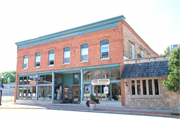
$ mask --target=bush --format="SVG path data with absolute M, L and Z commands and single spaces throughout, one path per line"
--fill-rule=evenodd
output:
M 90 97 L 91 102 L 93 99 L 94 101 L 94 96 L 91 92 Z

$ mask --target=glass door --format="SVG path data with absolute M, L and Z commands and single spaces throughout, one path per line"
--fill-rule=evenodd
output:
M 79 101 L 79 86 L 73 86 L 73 103 L 78 103 Z
M 68 103 L 69 101 L 69 88 L 70 87 L 67 86 L 63 87 L 63 101 L 64 103 Z

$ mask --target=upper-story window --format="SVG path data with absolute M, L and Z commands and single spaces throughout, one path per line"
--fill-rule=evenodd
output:
M 141 50 L 141 56 L 143 59 L 144 55 L 143 50 Z
M 105 41 L 101 41 L 101 59 L 108 58 L 109 58 L 109 40 L 103 40 Z
M 28 67 L 28 55 L 25 55 L 24 58 L 23 65 L 23 69 L 27 69 Z
M 82 45 L 81 46 L 81 61 L 88 61 L 88 44 L 84 44 Z
M 54 65 L 54 50 L 50 50 L 52 51 L 49 51 L 49 61 L 48 65 Z
M 40 67 L 40 60 L 41 54 L 40 53 L 36 53 L 35 57 L 36 55 L 35 62 L 35 67 Z
M 66 47 L 65 49 L 64 47 L 64 64 L 69 64 L 70 62 L 70 47 Z
M 133 44 L 132 45 L 132 59 L 136 58 L 135 57 L 135 48 Z

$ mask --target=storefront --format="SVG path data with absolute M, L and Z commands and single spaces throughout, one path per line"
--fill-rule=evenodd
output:
M 18 92 L 17 101 L 27 100 L 32 101 L 30 100 L 39 101 L 51 101 L 51 103 L 79 103 L 83 104 L 88 100 L 90 99 L 90 94 L 93 93 L 100 101 L 113 102 L 117 101 L 121 102 L 121 90 L 120 69 L 119 64 L 111 64 L 113 65 L 96 66 L 81 68 L 66 69 L 62 70 L 50 71 L 42 72 L 44 71 L 33 73 L 27 73 L 19 74 L 18 77 Z

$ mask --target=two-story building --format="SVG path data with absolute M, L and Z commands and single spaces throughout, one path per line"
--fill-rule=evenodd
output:
M 89 98 L 89 96 L 92 92 L 100 101 L 100 106 L 120 107 L 125 105 L 125 89 L 126 91 L 125 79 L 120 79 L 124 64 L 124 60 L 131 59 L 155 56 L 159 55 L 151 49 L 144 41 L 131 27 L 125 20 L 125 16 L 120 16 L 93 23 L 59 32 L 24 41 L 18 42 L 16 43 L 17 47 L 17 66 L 16 77 L 15 98 L 15 102 L 19 103 L 38 104 L 67 103 L 71 102 L 74 103 L 80 103 L 80 105 L 85 105 L 85 103 Z

